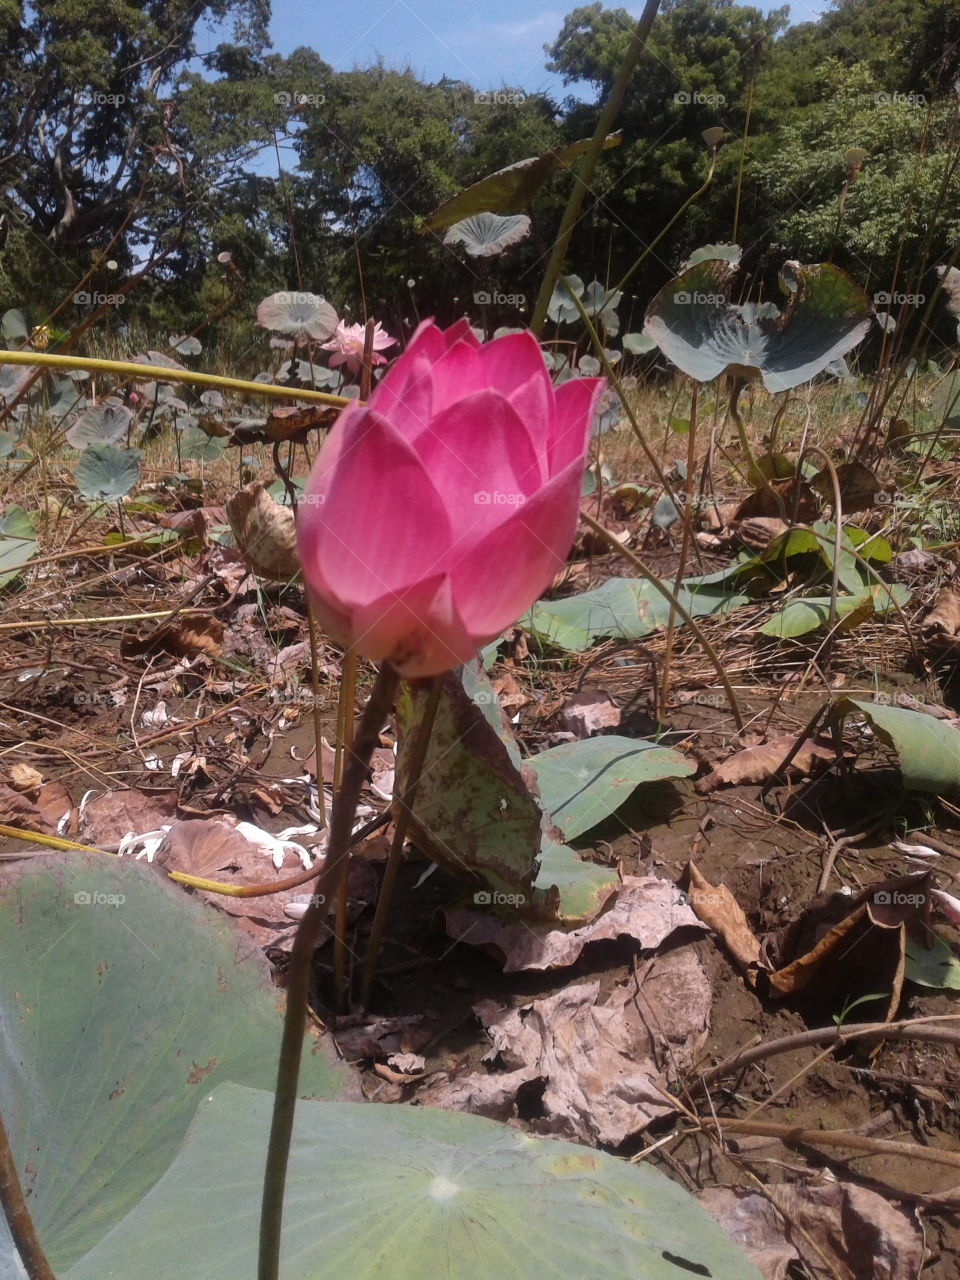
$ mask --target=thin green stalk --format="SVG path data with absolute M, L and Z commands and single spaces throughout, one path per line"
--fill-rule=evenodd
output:
M 582 510 L 580 519 L 615 551 L 631 563 L 634 567 L 675 610 L 689 627 L 694 637 L 701 646 L 716 671 L 719 681 L 725 691 L 729 705 L 739 732 L 743 732 L 745 726 L 736 696 L 717 653 L 692 616 L 675 595 L 636 554 L 618 541 L 616 537 L 599 522 Z
M 439 706 L 443 685 L 443 676 L 435 676 L 429 682 L 428 699 L 421 724 L 415 732 L 411 748 L 405 789 L 394 800 L 395 824 L 393 837 L 369 939 L 362 986 L 361 1003 L 364 1008 L 368 1007 L 376 971 L 376 966 L 401 860 L 403 845 L 411 823 L 413 807 L 419 787 L 428 748 Z
M 695 445 L 698 417 L 698 400 L 699 384 L 693 381 L 692 388 L 683 510 L 683 524 L 679 560 L 673 588 L 675 595 L 679 593 L 686 569 L 687 557 L 692 539 L 693 477 L 695 458 Z M 675 607 L 671 604 L 667 625 L 665 650 L 661 678 L 661 705 L 666 707 L 668 700 L 674 635 Z
M 642 56 L 648 36 L 659 7 L 660 0 L 647 0 L 642 14 L 634 29 L 626 55 L 602 110 L 593 136 L 576 173 L 574 186 L 567 203 L 535 306 L 530 327 L 535 334 L 540 335 L 546 319 L 548 305 L 568 252 L 570 240 L 605 140 L 610 132 L 634 71 Z
M 393 667 L 384 662 L 357 730 L 354 746 L 348 757 L 342 786 L 334 802 L 326 857 L 315 884 L 315 892 L 295 935 L 287 977 L 287 999 L 271 1127 L 265 1171 L 260 1226 L 258 1280 L 278 1280 L 284 1195 L 307 1013 L 312 959 L 328 910 L 346 867 L 355 813 L 371 757 L 393 702 L 399 678 Z
M 747 479 L 752 485 L 759 478 L 759 488 L 763 488 L 773 499 L 784 522 L 788 524 L 785 504 L 782 497 L 774 487 L 766 473 L 757 465 L 738 406 L 740 396 L 747 383 L 746 379 L 732 375 L 728 410 L 734 422 L 740 444 L 748 464 Z
M 75 356 L 68 354 L 43 354 L 30 351 L 0 351 L 0 365 L 6 364 L 112 373 L 120 377 L 184 383 L 190 385 L 219 388 L 246 394 L 262 395 L 273 398 L 296 399 L 338 407 L 344 407 L 351 402 L 347 398 L 300 388 L 293 388 L 192 371 L 113 360 Z
M 707 177 L 702 186 L 693 192 L 637 258 L 622 278 L 610 292 L 614 293 L 621 291 L 647 258 L 687 211 L 709 188 L 714 178 L 718 155 L 718 148 L 716 144 L 712 149 L 711 165 Z
M 828 616 L 828 634 L 819 652 L 824 652 L 823 667 L 825 673 L 829 668 L 830 648 L 837 619 L 836 615 L 839 586 L 840 558 L 842 543 L 842 504 L 840 482 L 833 461 L 823 449 L 815 445 L 806 447 L 798 460 L 797 467 L 798 479 L 802 474 L 803 459 L 809 454 L 816 453 L 820 455 L 830 474 L 833 490 L 834 508 L 833 512 L 834 524 L 834 549 L 831 584 L 831 592 Z
M 749 82 L 742 144 L 736 191 L 735 206 L 731 239 L 733 243 L 737 243 L 741 205 L 743 181 L 747 143 L 753 104 L 755 81 L 755 75 Z

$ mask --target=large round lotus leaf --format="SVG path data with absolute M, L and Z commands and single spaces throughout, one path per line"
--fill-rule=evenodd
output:
M 10 506 L 0 521 L 0 588 L 15 578 L 22 571 L 19 567 L 38 554 L 39 548 L 36 539 L 33 519 L 21 506 Z
M 115 443 L 125 436 L 133 415 L 130 409 L 122 405 L 103 403 L 89 406 L 66 433 L 67 442 L 75 449 L 82 449 L 93 443 Z
M 718 1280 L 760 1280 L 752 1263 L 685 1190 L 652 1169 L 565 1142 L 529 1138 L 514 1129 L 479 1117 L 426 1108 L 344 1103 L 309 1103 L 298 1106 L 286 1191 L 281 1277 L 286 1280 L 501 1280 L 505 1279 L 684 1280 L 695 1274 Z M 127 1219 L 61 1280 L 237 1280 L 254 1275 L 262 1173 L 272 1099 L 269 1094 L 225 1084 L 208 1096 L 171 1170 Z
M 181 439 L 181 458 L 205 462 L 212 462 L 219 458 L 225 449 L 223 439 L 218 436 L 210 434 L 196 427 L 188 427 L 183 432 Z
M 619 318 L 616 313 L 623 296 L 622 291 L 616 290 L 607 291 L 601 283 L 595 280 L 586 286 L 581 300 L 588 315 L 598 317 L 602 324 L 608 337 L 616 336 L 619 331 Z
M 288 335 L 302 341 L 310 339 L 320 341 L 329 339 L 337 329 L 338 317 L 333 307 L 322 297 L 308 292 L 280 291 L 262 300 L 257 309 L 256 323 L 265 328 Z
M 791 301 L 782 316 L 767 304 L 732 303 L 736 265 L 716 258 L 700 262 L 664 286 L 649 306 L 643 330 L 678 368 L 700 382 L 708 382 L 728 370 L 740 376 L 760 376 L 768 392 L 786 391 L 812 378 L 863 340 L 872 322 L 873 312 L 867 295 L 847 274 L 830 264 L 811 265 L 785 264 L 781 282 Z
M 22 310 L 15 308 L 6 311 L 0 318 L 0 334 L 7 342 L 19 342 L 24 341 L 29 337 L 30 327 L 28 318 Z
M 696 771 L 695 763 L 677 751 L 642 740 L 610 735 L 562 744 L 530 758 L 526 764 L 536 772 L 542 804 L 567 839 L 571 839 L 596 826 L 623 804 L 637 787 L 645 783 L 688 776 Z
M 622 345 L 625 351 L 631 354 L 638 355 L 646 354 L 651 351 L 657 349 L 657 343 L 647 335 L 636 333 L 627 333 L 622 336 Z
M 173 1161 L 200 1100 L 213 1085 L 229 1080 L 264 1089 L 274 1086 L 281 1024 L 280 995 L 272 986 L 261 953 L 228 917 L 194 899 L 151 866 L 105 856 L 74 853 L 34 859 L 7 870 L 0 888 L 0 935 L 4 944 L 0 971 L 0 1104 L 39 1235 L 58 1274 L 87 1252 L 138 1203 Z M 319 1047 L 305 1056 L 300 1084 L 304 1096 L 334 1098 L 348 1095 L 348 1072 L 332 1065 Z M 5 1222 L 0 1213 L 0 1277 L 17 1276 Z M 125 1280 L 143 1273 L 140 1266 L 117 1273 Z M 197 1269 L 180 1272 L 197 1280 Z
M 444 244 L 461 244 L 468 255 L 475 257 L 494 257 L 530 235 L 531 221 L 527 215 L 519 214 L 506 216 L 484 211 L 460 221 L 449 228 L 444 237 Z
M 561 279 L 555 287 L 548 306 L 548 318 L 556 323 L 571 323 L 580 319 L 580 311 L 573 298 L 582 298 L 584 288 L 582 279 L 574 274 Z
M 595 590 L 557 600 L 537 602 L 521 620 L 521 625 L 542 641 L 573 652 L 586 652 L 601 636 L 637 640 L 668 624 L 670 603 L 644 579 L 612 578 Z M 736 565 L 716 573 L 682 581 L 678 598 L 693 617 L 707 616 L 729 610 L 748 602 L 751 597 L 736 590 L 736 581 L 741 567 Z
M 739 264 L 742 254 L 742 249 L 738 245 L 727 243 L 705 245 L 695 250 L 680 266 L 680 273 L 685 272 L 703 261 L 712 260 L 725 260 L 735 265 Z
M 880 740 L 896 750 L 905 786 L 908 790 L 953 796 L 960 791 L 960 731 L 928 714 L 901 707 L 843 697 L 837 705 L 838 713 L 842 716 L 854 711 L 866 716 Z
M 87 445 L 81 454 L 75 470 L 75 479 L 80 495 L 89 500 L 101 499 L 116 500 L 132 491 L 139 478 L 143 454 L 140 449 L 123 449 L 112 443 L 102 442 Z
M 176 351 L 179 355 L 188 356 L 200 354 L 202 350 L 202 344 L 195 336 L 189 335 L 169 335 L 168 340 L 171 348 Z
M 545 181 L 558 168 L 570 166 L 590 145 L 590 140 L 581 140 L 550 152 L 516 162 L 483 178 L 449 199 L 424 221 L 420 229 L 422 233 L 441 230 L 481 212 L 511 213 L 530 206 Z M 607 136 L 601 146 L 604 150 L 620 145 L 622 134 L 616 133 Z

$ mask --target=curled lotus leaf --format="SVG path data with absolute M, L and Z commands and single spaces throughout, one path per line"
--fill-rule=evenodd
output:
M 497 256 L 529 235 L 531 228 L 531 220 L 527 215 L 519 214 L 505 216 L 488 211 L 484 211 L 462 220 L 449 228 L 444 238 L 444 244 L 460 244 L 470 257 L 492 257 Z
M 743 378 L 760 379 L 771 393 L 789 390 L 814 377 L 857 345 L 865 336 L 873 320 L 873 309 L 867 295 L 846 273 L 830 264 L 804 265 L 794 262 L 784 264 L 780 281 L 788 300 L 782 312 L 768 304 L 732 303 L 736 265 L 715 259 L 702 261 L 667 283 L 648 307 L 643 331 L 679 369 L 699 382 L 708 382 L 726 372 Z

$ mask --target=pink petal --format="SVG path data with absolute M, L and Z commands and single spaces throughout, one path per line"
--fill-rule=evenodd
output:
M 565 562 L 576 532 L 583 472 L 582 459 L 577 459 L 475 544 L 453 558 L 451 572 L 454 600 L 466 626 L 478 637 L 480 645 L 500 634 L 536 601 Z
M 481 366 L 490 385 L 507 394 L 524 384 L 535 375 L 539 377 L 546 393 L 551 387 L 549 375 L 539 344 L 531 332 L 527 330 L 520 333 L 505 335 L 486 344 L 481 349 Z
M 338 611 L 322 597 L 308 587 L 308 592 L 321 632 L 346 649 L 352 641 L 352 629 L 349 615 Z
M 309 586 L 338 613 L 346 614 L 389 593 L 400 591 L 434 573 L 451 540 L 450 524 L 444 506 L 418 455 L 391 425 L 366 407 L 347 418 L 346 429 L 325 444 L 298 511 L 297 534 L 303 572 Z
M 551 434 L 549 458 L 550 475 L 554 475 L 566 468 L 573 459 L 585 457 L 595 407 L 604 386 L 604 379 L 596 378 L 569 379 L 554 391 L 555 401 L 554 422 Z
M 462 317 L 442 333 L 448 349 L 457 344 L 463 342 L 478 349 L 481 344 L 472 328 L 468 317 Z
M 463 340 L 452 345 L 431 367 L 430 374 L 433 390 L 433 413 L 438 413 L 464 396 L 487 387 L 489 383 L 484 375 L 481 360 L 481 348 Z
M 376 661 L 388 659 L 405 678 L 416 678 L 439 674 L 470 659 L 478 647 L 476 639 L 464 626 L 455 609 L 449 580 L 446 575 L 434 575 L 400 592 L 387 595 L 354 612 L 352 629 L 357 647 L 370 659 Z
M 540 481 L 545 481 L 550 475 L 550 444 L 555 416 L 553 388 L 544 368 L 544 378 L 536 374 L 505 395 L 525 425 L 537 452 L 540 463 Z
M 525 424 L 508 401 L 498 392 L 488 388 L 468 394 L 435 416 L 428 429 L 417 438 L 416 449 L 442 498 L 456 534 L 479 537 L 540 488 L 542 464 Z
M 428 426 L 433 415 L 433 389 L 431 373 L 436 359 L 421 345 L 417 351 L 407 350 L 391 367 L 374 389 L 369 400 L 370 407 L 390 420 L 396 430 L 408 440 L 413 441 Z

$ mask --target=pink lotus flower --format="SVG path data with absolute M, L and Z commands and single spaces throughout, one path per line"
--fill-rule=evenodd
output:
M 303 573 L 327 633 L 375 661 L 390 660 L 405 677 L 433 676 L 470 659 L 478 647 L 496 637 L 538 598 L 564 562 L 576 532 L 586 448 L 601 379 L 575 379 L 553 388 L 538 343 L 531 333 L 511 334 L 481 346 L 465 319 L 445 331 L 425 321 L 366 403 L 347 406 L 323 446 L 298 509 L 297 534 Z
M 347 325 L 345 321 L 340 320 L 334 335 L 330 340 L 321 344 L 321 348 L 337 352 L 328 360 L 331 368 L 346 363 L 349 370 L 355 373 L 361 369 L 365 342 L 365 326 L 361 324 Z M 381 324 L 377 322 L 374 329 L 372 364 L 377 365 L 386 363 L 386 358 L 376 353 L 393 345 L 398 341 L 382 330 Z

